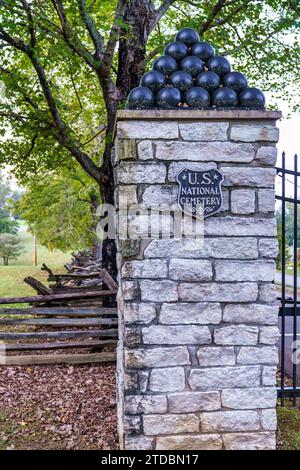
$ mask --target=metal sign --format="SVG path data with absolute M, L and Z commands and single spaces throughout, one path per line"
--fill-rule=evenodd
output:
M 182 211 L 198 217 L 207 217 L 215 214 L 221 210 L 223 200 L 221 185 L 223 181 L 223 176 L 217 169 L 213 169 L 204 171 L 200 170 L 195 170 L 184 168 L 177 174 L 176 178 L 179 185 L 178 205 Z

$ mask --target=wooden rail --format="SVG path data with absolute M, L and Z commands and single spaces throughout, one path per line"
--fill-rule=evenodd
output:
M 35 307 L 33 306 L 22 308 L 18 307 L 6 308 L 0 308 L 0 326 L 4 326 L 0 332 L 0 340 L 5 341 L 5 351 L 9 352 L 20 351 L 41 351 L 78 348 L 92 350 L 89 354 L 84 353 L 24 355 L 20 356 L 6 355 L 4 365 L 56 364 L 65 363 L 72 364 L 110 362 L 115 360 L 115 352 L 93 352 L 96 348 L 115 347 L 118 336 L 118 317 L 116 308 L 108 308 L 101 306 L 101 299 L 105 296 L 115 296 L 118 286 L 106 270 L 92 264 L 87 273 L 80 273 L 54 274 L 52 270 L 45 265 L 43 269 L 47 271 L 49 275 L 48 280 L 55 281 L 54 286 L 48 287 L 36 279 L 28 277 L 23 280 L 36 291 L 38 295 L 20 297 L 0 298 L 0 304 L 39 304 Z
M 101 290 L 103 291 L 98 291 L 78 293 L 66 293 L 62 294 L 42 295 L 23 297 L 0 298 L 0 304 L 28 303 L 42 303 L 56 301 L 60 301 L 75 300 L 85 298 L 100 298 L 103 296 L 111 296 L 116 294 L 116 291 L 112 290 Z

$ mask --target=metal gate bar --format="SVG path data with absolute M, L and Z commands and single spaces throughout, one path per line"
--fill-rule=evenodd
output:
M 276 299 L 280 302 L 279 314 L 281 322 L 281 334 L 280 371 L 281 375 L 280 380 L 280 387 L 278 387 L 278 396 L 283 407 L 285 403 L 285 398 L 291 398 L 295 407 L 298 396 L 300 398 L 300 387 L 297 387 L 297 376 L 298 374 L 296 361 L 292 359 L 292 386 L 286 386 L 286 317 L 293 317 L 292 330 L 293 343 L 291 351 L 291 359 L 296 358 L 297 352 L 296 342 L 297 340 L 297 328 L 298 324 L 297 320 L 300 315 L 300 300 L 297 299 L 298 282 L 298 266 L 297 237 L 298 233 L 297 220 L 297 208 L 300 203 L 298 199 L 298 190 L 297 179 L 300 174 L 298 171 L 298 158 L 296 154 L 294 157 L 294 170 L 286 169 L 286 156 L 284 151 L 282 154 L 282 166 L 276 168 L 278 176 L 281 176 L 281 194 L 276 195 L 276 199 L 281 201 L 281 219 L 282 239 L 281 266 L 282 270 L 281 275 L 281 296 Z M 286 293 L 286 273 L 285 275 L 286 266 L 286 202 L 293 204 L 293 238 L 294 242 L 293 247 L 293 291 L 292 298 L 287 298 Z M 286 197 L 286 175 L 293 175 L 293 181 L 287 180 L 294 185 L 294 192 L 293 197 Z

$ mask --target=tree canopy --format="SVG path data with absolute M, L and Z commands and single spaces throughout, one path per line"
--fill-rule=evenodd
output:
M 54 173 L 40 177 L 32 178 L 27 186 L 27 190 L 15 204 L 15 211 L 28 225 L 30 231 L 35 234 L 40 244 L 46 246 L 50 249 L 58 249 L 65 252 L 93 247 L 96 241 L 95 226 L 97 222 L 96 214 L 99 196 L 96 186 L 91 179 L 86 176 L 83 171 L 78 171 L 64 170 L 58 174 Z
M 14 172 L 22 182 L 42 171 L 54 169 L 68 163 L 71 157 L 75 158 L 88 174 L 104 185 L 111 175 L 105 167 L 107 163 L 103 157 L 104 148 L 95 137 L 107 126 L 106 145 L 111 144 L 114 117 L 117 107 L 122 105 L 129 90 L 138 83 L 139 78 L 155 56 L 161 54 L 166 43 L 171 40 L 175 31 L 187 25 L 198 30 L 202 38 L 211 42 L 219 53 L 230 55 L 234 60 L 238 69 L 246 72 L 252 84 L 286 95 L 299 80 L 299 43 L 297 39 L 300 25 L 300 8 L 298 0 L 220 0 L 216 1 L 176 0 L 153 1 L 149 0 L 93 0 L 0 0 L 0 79 L 5 83 L 6 95 L 0 107 L 0 131 L 3 136 L 10 128 L 10 133 L 0 150 L 0 162 L 12 164 Z
M 143 73 L 180 28 L 190 26 L 198 31 L 202 39 L 213 43 L 217 53 L 229 56 L 235 62 L 235 69 L 246 73 L 251 85 L 291 98 L 295 107 L 300 106 L 293 95 L 293 87 L 299 87 L 300 66 L 299 55 L 300 6 L 297 0 L 67 0 L 0 0 L 0 79 L 5 85 L 5 95 L 0 104 L 0 134 L 5 139 L 0 148 L 0 165 L 10 164 L 15 175 L 22 184 L 59 169 L 80 166 L 98 185 L 102 201 L 114 203 L 114 182 L 111 158 L 117 109 L 123 106 L 128 92 L 137 85 Z

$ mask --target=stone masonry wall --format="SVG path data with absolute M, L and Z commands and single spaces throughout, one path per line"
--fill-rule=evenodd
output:
M 176 207 L 178 187 L 174 177 L 182 167 L 201 169 L 218 168 L 224 177 L 223 189 L 224 199 L 221 212 L 204 220 L 204 246 L 196 239 L 120 240 L 118 257 L 120 286 L 118 298 L 120 327 L 118 354 L 119 433 L 122 447 L 126 449 L 186 449 L 190 450 L 213 449 L 275 449 L 276 411 L 276 367 L 278 360 L 276 341 L 278 334 L 278 309 L 274 305 L 276 294 L 273 282 L 277 252 L 276 227 L 274 215 L 275 196 L 274 189 L 277 135 L 276 120 L 281 114 L 274 112 L 217 112 L 167 111 L 158 113 L 125 111 L 119 114 L 115 159 L 118 196 L 126 195 L 131 203 L 141 203 L 145 207 L 163 202 Z

